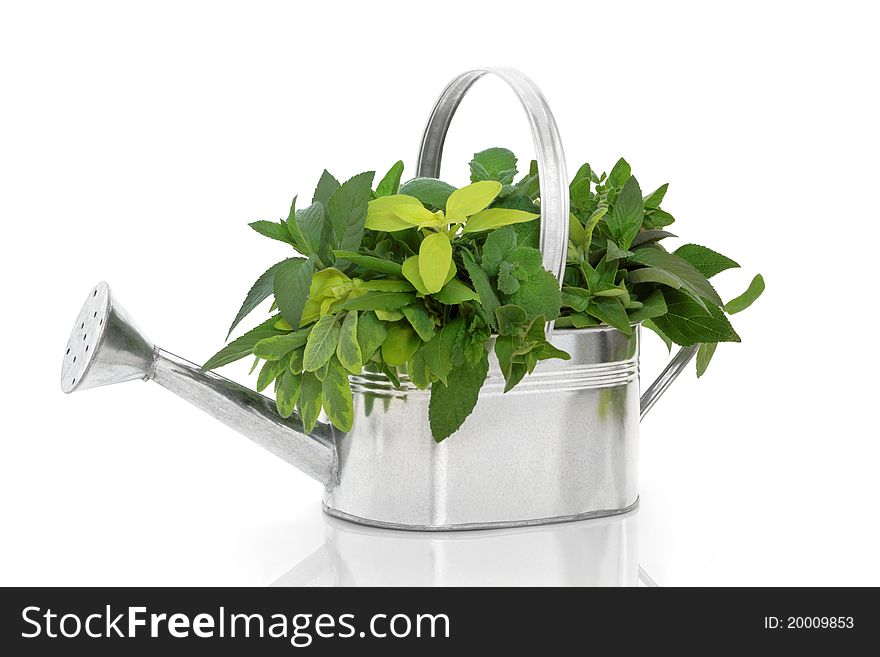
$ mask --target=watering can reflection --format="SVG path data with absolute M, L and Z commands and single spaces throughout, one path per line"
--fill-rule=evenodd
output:
M 546 360 L 508 394 L 490 343 L 490 369 L 477 404 L 459 431 L 438 445 L 433 441 L 428 422 L 429 391 L 418 390 L 402 375 L 399 388 L 383 375 L 368 373 L 350 377 L 354 398 L 354 425 L 347 435 L 322 422 L 308 435 L 296 414 L 285 420 L 276 413 L 275 401 L 158 348 L 136 327 L 103 282 L 92 288 L 72 330 L 63 362 L 61 385 L 66 393 L 134 379 L 152 380 L 195 405 L 324 484 L 324 510 L 335 517 L 380 527 L 419 530 L 481 529 L 542 524 L 621 514 L 638 505 L 638 423 L 696 353 L 696 347 L 683 347 L 640 399 L 638 375 L 640 327 L 634 326 L 631 336 L 607 326 L 557 331 L 548 323 L 548 340 L 572 356 L 568 361 Z M 437 102 L 423 137 L 418 169 L 419 176 L 438 177 L 443 143 L 454 111 L 471 85 L 488 72 L 499 76 L 514 89 L 529 118 L 536 149 L 541 189 L 541 247 L 544 267 L 563 280 L 568 240 L 568 185 L 561 144 L 553 117 L 540 91 L 526 76 L 510 69 L 480 69 L 454 78 Z

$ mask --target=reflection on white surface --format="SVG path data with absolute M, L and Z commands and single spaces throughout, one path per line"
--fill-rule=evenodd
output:
M 413 532 L 367 527 L 325 516 L 325 544 L 276 581 L 274 586 L 638 586 L 640 579 L 644 584 L 654 585 L 649 576 L 640 572 L 637 557 L 637 510 L 624 515 L 585 521 L 522 528 L 450 532 Z

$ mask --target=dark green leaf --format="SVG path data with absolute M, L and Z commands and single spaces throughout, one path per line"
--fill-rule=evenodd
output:
M 627 282 L 631 285 L 635 285 L 650 282 L 663 284 L 676 289 L 681 288 L 681 280 L 676 276 L 663 270 L 651 267 L 646 267 L 629 271 Z
M 650 230 L 642 230 L 634 239 L 630 248 L 634 248 L 638 246 L 659 242 L 661 240 L 670 237 L 676 237 L 676 235 L 664 230 L 648 229 Z
M 706 278 L 710 278 L 721 272 L 731 268 L 739 268 L 738 263 L 708 248 L 695 244 L 685 244 L 677 249 L 673 254 L 686 261 L 690 264 Z
M 363 362 L 367 363 L 386 338 L 386 323 L 377 318 L 374 312 L 365 312 L 360 314 L 357 325 L 357 338 Z
M 391 292 L 371 291 L 359 296 L 351 298 L 339 306 L 339 310 L 380 310 L 387 311 L 399 309 L 414 302 L 417 298 L 414 294 L 399 292 Z
M 518 291 L 520 287 L 520 283 L 514 274 L 514 270 L 515 264 L 505 261 L 500 264 L 497 283 L 498 291 L 504 294 L 513 294 Z
M 443 382 L 447 383 L 447 376 L 452 368 L 452 352 L 457 339 L 464 329 L 464 319 L 456 318 L 447 323 L 434 337 L 419 350 L 431 371 L 435 375 Z
M 667 312 L 667 308 L 663 294 L 660 290 L 655 290 L 643 303 L 641 307 L 628 313 L 630 323 L 637 323 L 644 320 L 654 318 L 663 315 Z
M 642 247 L 634 251 L 629 260 L 662 270 L 672 275 L 679 280 L 681 287 L 696 297 L 700 297 L 713 304 L 718 305 L 722 304 L 720 297 L 705 277 L 689 263 L 676 255 L 670 254 L 658 247 Z
M 312 255 L 317 254 L 321 251 L 322 245 L 322 239 L 325 217 L 325 207 L 320 203 L 316 202 L 306 208 L 296 211 L 294 221 L 305 244 L 308 250 L 307 255 Z M 288 227 L 292 222 L 288 220 Z
M 363 236 L 368 204 L 372 192 L 371 188 L 374 172 L 364 172 L 353 177 L 341 185 L 330 197 L 327 207 L 330 219 L 325 226 L 325 239 L 329 244 L 331 248 L 356 252 L 360 249 Z
M 280 264 L 274 275 L 274 288 L 275 300 L 282 315 L 291 327 L 298 328 L 301 320 L 303 309 L 307 300 L 314 270 L 314 261 L 295 258 L 291 258 Z
M 668 313 L 652 320 L 659 329 L 677 344 L 684 346 L 705 342 L 739 342 L 740 338 L 735 332 L 721 309 L 712 304 L 702 307 L 690 296 L 678 290 L 667 290 L 665 295 Z
M 404 162 L 399 160 L 393 165 L 381 180 L 377 186 L 375 194 L 379 197 L 393 195 L 397 193 L 400 185 L 401 176 L 404 169 Z
M 264 300 L 273 293 L 275 273 L 279 266 L 286 262 L 285 260 L 274 265 L 261 275 L 253 285 L 247 295 L 229 329 L 226 340 L 240 322 L 245 317 L 259 305 Z
M 492 180 L 500 182 L 504 185 L 512 184 L 517 173 L 517 159 L 513 152 L 507 149 L 496 147 L 476 153 L 470 163 L 471 182 L 476 182 L 484 180 Z
M 644 197 L 644 204 L 645 208 L 658 208 L 663 199 L 664 198 L 668 188 L 668 183 L 665 183 L 657 189 Z
M 597 297 L 590 301 L 587 309 L 587 313 L 607 324 L 619 330 L 626 335 L 632 335 L 632 330 L 630 321 L 620 300 L 616 297 Z
M 665 344 L 668 350 L 671 350 L 673 343 L 671 339 L 658 327 L 656 325 L 652 320 L 648 319 L 643 321 L 642 324 L 643 327 L 648 329 L 655 333 Z
M 614 206 L 605 218 L 611 236 L 620 248 L 624 250 L 628 249 L 641 228 L 644 215 L 643 201 L 640 188 L 635 177 L 629 177 L 624 184 L 616 199 Z
M 477 402 L 480 390 L 488 372 L 488 353 L 484 350 L 481 358 L 474 364 L 465 364 L 452 370 L 447 377 L 447 385 L 440 382 L 433 384 L 429 406 L 429 421 L 434 440 L 439 443 L 458 430 L 465 420 L 471 413 Z
M 481 305 L 486 313 L 491 327 L 495 329 L 495 309 L 501 305 L 492 287 L 490 282 L 484 271 L 478 266 L 470 254 L 465 251 L 462 256 L 464 265 L 470 277 L 476 292 L 479 296 Z
M 512 335 L 517 333 L 522 325 L 528 321 L 528 315 L 524 308 L 511 304 L 498 307 L 495 312 L 497 321 L 498 329 L 500 335 Z
M 401 186 L 398 193 L 402 194 L 412 196 L 418 199 L 422 203 L 433 207 L 437 209 L 445 209 L 446 201 L 451 193 L 456 190 L 454 187 L 442 181 L 432 178 L 414 178 Z
M 324 366 L 335 353 L 338 344 L 341 327 L 336 315 L 326 315 L 319 319 L 310 332 L 305 347 L 303 358 L 303 366 L 306 371 L 315 372 Z
M 497 276 L 499 267 L 502 261 L 504 261 L 510 252 L 517 247 L 517 238 L 515 230 L 513 226 L 508 226 L 490 232 L 484 244 L 483 248 L 481 264 L 484 271 L 490 276 Z
M 725 311 L 729 314 L 734 314 L 742 311 L 749 307 L 763 292 L 765 288 L 765 283 L 762 275 L 759 274 L 754 277 L 746 291 L 741 295 L 727 303 L 724 307 Z
M 631 168 L 624 158 L 620 158 L 615 164 L 608 177 L 608 185 L 615 189 L 619 189 L 624 186 L 627 181 L 631 178 Z M 638 193 L 641 200 L 641 192 Z
M 615 242 L 609 239 L 607 242 L 605 259 L 608 261 L 615 260 L 625 259 L 630 256 L 633 252 L 619 248 Z
M 644 227 L 648 229 L 660 229 L 674 223 L 675 219 L 672 215 L 658 208 L 656 209 L 650 210 L 644 219 Z
M 205 370 L 212 370 L 238 360 L 253 353 L 254 346 L 263 339 L 282 334 L 279 330 L 274 328 L 274 324 L 278 321 L 280 315 L 274 315 L 270 319 L 231 342 L 211 357 L 200 369 Z
M 402 269 L 401 265 L 393 261 L 372 256 L 358 254 L 350 251 L 334 250 L 333 253 L 338 260 L 343 260 L 354 264 L 365 269 L 394 276 L 402 276 Z

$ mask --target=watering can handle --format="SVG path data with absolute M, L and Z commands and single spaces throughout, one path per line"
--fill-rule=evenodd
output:
M 449 83 L 436 101 L 424 131 L 418 156 L 417 176 L 439 178 L 444 143 L 452 119 L 463 98 L 476 81 L 488 74 L 492 74 L 502 79 L 512 88 L 525 110 L 531 129 L 539 172 L 541 204 L 541 225 L 540 244 L 543 266 L 556 275 L 561 287 L 566 263 L 570 209 L 565 157 L 557 125 L 547 102 L 537 85 L 522 72 L 511 68 L 480 68 L 460 74 Z M 680 349 L 660 375 L 640 398 L 642 419 L 695 355 L 699 347 L 689 346 Z M 552 336 L 553 322 L 547 322 L 547 337 Z
M 418 161 L 417 176 L 439 178 L 444 141 L 454 113 L 471 86 L 482 77 L 491 73 L 501 78 L 513 89 L 524 108 L 531 127 L 539 173 L 541 200 L 541 223 L 540 246 L 543 256 L 543 266 L 556 276 L 561 286 L 566 262 L 569 222 L 569 193 L 564 152 L 555 120 L 543 95 L 535 83 L 520 71 L 510 68 L 483 68 L 466 72 L 452 79 L 436 102 L 423 134 Z M 548 339 L 552 333 L 553 321 L 547 324 Z

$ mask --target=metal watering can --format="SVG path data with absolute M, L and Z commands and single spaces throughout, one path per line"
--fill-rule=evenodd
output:
M 351 377 L 356 420 L 348 435 L 321 423 L 308 435 L 296 414 L 285 420 L 276 413 L 275 401 L 158 348 L 136 327 L 103 282 L 93 288 L 77 318 L 63 360 L 61 387 L 66 393 L 135 379 L 152 380 L 192 403 L 325 485 L 323 510 L 336 517 L 378 527 L 417 530 L 446 530 L 508 527 L 577 520 L 623 513 L 638 507 L 638 446 L 639 422 L 697 352 L 695 346 L 680 349 L 662 373 L 639 399 L 639 327 L 629 336 L 609 327 L 554 331 L 551 322 L 546 329 L 553 344 L 571 354 L 570 361 L 545 360 L 512 391 L 503 395 L 504 381 L 498 364 L 490 350 L 490 369 L 474 411 L 457 433 L 438 445 L 433 441 L 428 422 L 429 391 L 420 391 L 403 377 L 397 390 L 384 375 L 367 373 Z M 417 175 L 438 177 L 445 137 L 454 112 L 471 85 L 489 72 L 505 80 L 516 93 L 529 119 L 537 156 L 541 190 L 541 246 L 544 266 L 562 281 L 567 247 L 569 210 L 566 166 L 556 123 L 541 92 L 529 78 L 513 69 L 480 69 L 461 74 L 449 84 L 436 103 L 422 138 Z

